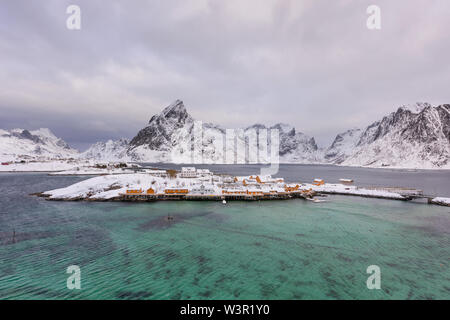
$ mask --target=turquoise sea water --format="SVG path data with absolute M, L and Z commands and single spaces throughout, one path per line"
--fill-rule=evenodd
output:
M 97 203 L 83 202 L 50 202 L 27 194 L 71 184 L 86 177 L 50 177 L 43 174 L 0 174 L 0 299 L 256 299 L 450 299 L 450 208 L 417 203 L 338 196 L 328 197 L 329 202 L 315 203 L 301 200 L 258 202 L 229 202 L 226 206 L 219 202 Z M 66 285 L 66 267 L 77 264 L 81 269 L 81 290 L 67 290 Z M 366 268 L 370 265 L 378 265 L 381 269 L 381 290 L 368 290 Z M 172 222 L 166 219 L 169 214 L 173 217 Z

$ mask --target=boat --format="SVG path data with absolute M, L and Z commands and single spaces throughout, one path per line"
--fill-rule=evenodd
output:
M 348 184 L 346 185 L 351 184 L 355 181 L 352 179 L 341 178 L 341 179 L 338 180 L 343 184 Z
M 328 202 L 327 200 L 312 198 L 306 198 L 306 200 L 311 201 L 315 203 Z

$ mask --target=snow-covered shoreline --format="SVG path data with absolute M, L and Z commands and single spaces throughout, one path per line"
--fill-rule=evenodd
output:
M 126 173 L 122 171 L 116 174 L 114 170 L 109 174 L 91 178 L 60 189 L 46 191 L 38 194 L 50 200 L 79 200 L 98 201 L 121 200 L 126 201 L 135 200 L 144 201 L 167 200 L 212 199 L 217 200 L 224 199 L 241 200 L 286 199 L 298 197 L 310 198 L 317 194 L 330 194 L 365 197 L 407 201 L 422 196 L 422 191 L 416 189 L 380 187 L 359 187 L 352 184 L 350 179 L 349 183 L 339 184 L 325 183 L 322 179 L 317 179 L 312 183 L 286 183 L 283 178 L 273 178 L 269 176 L 244 176 L 216 175 L 206 169 L 197 169 L 185 166 L 180 172 L 173 170 L 148 170 L 137 173 Z M 446 198 L 437 198 L 429 203 L 447 205 L 450 201 Z
M 362 188 L 355 186 L 351 185 L 349 186 L 341 184 L 332 184 L 326 183 L 319 186 L 312 184 L 303 184 L 301 188 L 304 189 L 311 189 L 316 192 L 321 193 L 328 194 L 349 195 L 356 196 L 377 198 L 399 200 L 407 200 L 409 198 L 396 192 L 392 192 L 387 190 L 380 189 L 376 189 Z
M 374 169 L 397 170 L 420 170 L 429 171 L 427 170 L 436 171 L 450 171 L 450 164 L 442 168 L 434 167 L 419 167 L 397 166 L 367 166 L 357 165 L 341 164 L 337 164 L 322 162 L 307 162 L 303 163 L 293 162 L 280 162 L 279 165 L 306 165 L 329 166 L 333 166 L 341 168 L 353 168 Z M 265 163 L 260 165 L 266 165 Z
M 0 173 L 10 173 L 45 172 L 51 175 L 97 175 L 112 174 L 129 173 L 129 169 L 125 168 L 140 167 L 140 165 L 121 162 L 102 163 L 98 161 L 90 160 L 48 160 L 46 161 L 30 161 L 16 162 L 0 165 Z
M 431 199 L 430 203 L 445 206 L 450 206 L 450 198 L 438 197 Z
M 84 200 L 89 201 L 144 201 L 167 200 L 252 200 L 306 198 L 312 198 L 316 195 L 329 194 L 407 201 L 423 195 L 421 190 L 402 188 L 360 187 L 350 184 L 339 184 L 325 183 L 319 179 L 313 183 L 285 183 L 283 178 L 273 178 L 269 176 L 262 177 L 256 176 L 238 176 L 216 175 L 204 169 L 197 169 L 197 173 L 201 172 L 205 174 L 184 177 L 182 172 L 159 170 L 149 170 L 138 173 L 113 173 L 87 179 L 64 188 L 46 191 L 36 194 L 49 200 L 70 201 Z M 450 198 L 437 197 L 429 201 L 430 204 L 450 206 Z
M 52 160 L 50 161 L 28 161 L 24 162 L 10 163 L 6 165 L 0 165 L 0 172 L 8 172 L 12 173 L 17 172 L 17 173 L 26 172 L 54 172 L 68 170 L 75 170 L 80 167 L 87 167 L 94 164 L 94 162 L 87 160 L 79 160 L 75 161 L 69 160 Z
M 7 165 L 0 165 L 0 172 L 18 173 L 33 172 L 48 172 L 52 175 L 95 175 L 114 174 L 127 173 L 130 171 L 115 168 L 110 166 L 112 165 L 126 162 L 107 162 L 104 164 L 111 167 L 105 168 L 94 167 L 99 164 L 103 164 L 103 162 L 96 160 L 82 159 L 69 160 L 22 161 L 12 162 Z M 279 165 L 301 165 L 334 166 L 337 168 L 361 168 L 365 169 L 409 171 L 414 170 L 426 171 L 430 170 L 434 171 L 450 171 L 450 168 L 420 168 L 398 167 L 378 167 L 356 166 L 322 163 L 306 163 L 284 162 Z M 126 163 L 128 167 L 134 166 L 139 167 L 142 165 L 136 163 Z M 166 163 L 170 165 L 174 163 Z M 259 164 L 263 166 L 267 164 Z

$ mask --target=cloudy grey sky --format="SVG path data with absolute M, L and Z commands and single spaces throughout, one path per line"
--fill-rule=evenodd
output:
M 194 118 L 232 128 L 258 123 L 270 124 L 284 122 L 294 125 L 297 129 L 316 138 L 320 145 L 329 144 L 337 133 L 352 127 L 365 126 L 404 104 L 422 101 L 438 104 L 450 102 L 450 2 L 446 0 L 369 1 L 361 0 L 216 0 L 115 1 L 77 0 L 68 1 L 54 0 L 2 0 L 0 7 L 0 129 L 48 127 L 75 147 L 84 148 L 90 143 L 110 138 L 131 137 L 148 122 L 151 116 L 176 99 L 182 99 Z M 66 7 L 74 3 L 81 7 L 81 30 L 71 31 L 66 28 Z M 367 8 L 371 3 L 380 6 L 382 29 L 375 31 L 366 29 Z

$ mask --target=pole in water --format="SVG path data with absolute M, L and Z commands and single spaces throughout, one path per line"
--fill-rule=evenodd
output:
M 13 229 L 13 237 L 12 242 L 15 243 L 15 229 Z

